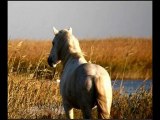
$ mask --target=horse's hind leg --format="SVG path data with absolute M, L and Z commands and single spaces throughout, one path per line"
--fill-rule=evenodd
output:
M 89 107 L 85 107 L 81 108 L 84 120 L 85 119 L 90 119 L 91 117 L 91 108 Z
M 73 108 L 67 103 L 63 103 L 64 108 L 66 115 L 66 117 L 70 119 L 74 119 Z
M 108 100 L 97 99 L 97 106 L 98 118 L 101 119 L 110 119 L 110 112 L 111 102 L 112 101 Z
M 110 81 L 107 85 L 107 82 L 104 82 L 102 81 L 103 79 L 99 80 L 97 80 L 95 86 L 96 86 L 97 94 L 97 99 L 96 97 L 97 101 L 97 105 L 98 117 L 100 119 L 110 119 L 110 115 L 112 100 L 112 89 Z

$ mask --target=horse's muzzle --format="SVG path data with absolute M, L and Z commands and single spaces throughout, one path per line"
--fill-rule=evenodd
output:
M 50 67 L 53 67 L 53 62 L 51 57 L 49 55 L 48 59 L 48 63 Z

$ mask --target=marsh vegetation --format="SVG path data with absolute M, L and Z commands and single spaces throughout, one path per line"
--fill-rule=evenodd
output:
M 51 40 L 42 40 L 20 39 L 10 40 L 8 42 L 8 119 L 20 119 L 25 118 L 29 119 L 42 118 L 65 118 L 65 116 L 62 105 L 61 101 L 61 97 L 59 93 L 59 83 L 56 81 L 60 79 L 60 77 L 62 66 L 58 65 L 56 69 L 50 68 L 47 63 L 47 58 L 49 54 L 51 46 Z M 107 38 L 109 39 L 91 40 L 80 40 L 80 45 L 83 51 L 86 55 L 85 58 L 90 62 L 98 64 L 104 67 L 109 73 L 113 81 L 118 79 L 123 80 L 127 79 L 142 80 L 152 79 L 152 38 Z M 152 86 L 149 90 L 145 90 L 142 85 L 135 94 L 122 94 L 119 92 L 124 90 L 122 86 L 119 90 L 113 90 L 113 100 L 111 112 L 111 117 L 114 119 L 152 119 Z M 75 118 L 81 118 L 81 113 L 79 110 L 75 110 Z M 94 118 L 96 118 L 96 107 L 92 113 Z

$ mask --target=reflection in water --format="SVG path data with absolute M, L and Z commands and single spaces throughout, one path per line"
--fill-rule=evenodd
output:
M 118 89 L 122 87 L 123 88 L 124 88 L 124 92 L 129 94 L 132 93 L 136 92 L 136 90 L 137 90 L 141 87 L 143 86 L 145 90 L 149 90 L 151 88 L 152 84 L 152 80 L 144 80 L 146 81 L 142 80 L 122 80 L 124 81 L 120 80 L 112 80 L 113 91 L 114 90 L 120 90 Z M 121 85 L 122 82 L 122 86 Z

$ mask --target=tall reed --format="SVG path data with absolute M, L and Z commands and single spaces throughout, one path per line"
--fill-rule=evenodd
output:
M 47 58 L 49 54 L 51 46 L 51 40 L 34 41 L 25 39 L 23 40 L 19 39 L 14 41 L 8 41 L 8 115 L 9 119 L 42 119 L 46 118 L 59 119 L 64 119 L 65 117 L 64 111 L 62 106 L 61 97 L 59 91 L 59 82 L 58 82 L 61 73 L 62 67 L 61 65 L 58 65 L 58 69 L 54 70 L 48 66 L 47 62 Z M 152 43 L 151 38 L 110 38 L 103 40 L 87 40 L 85 41 L 81 40 L 80 43 L 82 49 L 86 54 L 86 59 L 91 62 L 99 64 L 107 69 L 113 80 L 138 79 L 144 79 L 142 80 L 152 79 L 152 48 L 151 50 Z M 149 91 L 145 90 L 143 86 L 136 90 L 136 93 L 128 95 L 121 93 L 124 91 L 122 82 L 120 89 L 116 91 L 115 89 L 113 92 L 113 102 L 111 112 L 111 118 L 116 119 L 152 119 L 152 87 Z M 82 118 L 81 114 L 79 110 L 75 110 L 75 119 Z M 92 111 L 93 117 L 97 119 L 96 108 Z

